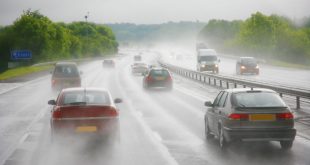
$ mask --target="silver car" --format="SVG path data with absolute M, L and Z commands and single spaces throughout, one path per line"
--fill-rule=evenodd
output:
M 205 115 L 205 130 L 206 138 L 208 139 L 213 136 L 217 137 L 221 148 L 225 148 L 230 142 L 237 141 L 279 141 L 281 145 L 282 149 L 291 149 L 296 133 L 296 129 L 294 129 L 294 122 L 293 115 L 289 107 L 284 102 L 280 96 L 273 90 L 257 88 L 252 89 L 246 88 L 242 88 L 240 89 L 228 89 L 220 92 L 215 99 L 213 103 L 209 102 L 205 102 L 205 105 L 209 107 Z
M 142 62 L 135 62 L 132 66 L 131 64 L 131 69 L 133 74 L 140 74 L 142 75 L 147 73 L 148 71 L 148 65 L 146 63 Z

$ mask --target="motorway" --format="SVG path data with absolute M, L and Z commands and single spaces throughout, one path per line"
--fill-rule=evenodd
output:
M 296 89 L 306 89 L 310 91 L 310 84 L 309 86 L 310 78 L 310 70 L 302 69 L 288 68 L 273 66 L 262 63 L 259 64 L 260 68 L 260 75 L 253 75 L 249 74 L 243 75 L 236 75 L 236 62 L 238 58 L 231 56 L 225 55 L 221 56 L 220 54 L 219 74 L 221 75 L 235 77 L 248 80 L 252 80 L 257 81 L 269 83 L 275 85 L 284 86 L 282 85 L 293 87 Z M 160 52 L 165 56 L 164 60 L 172 64 L 194 70 L 196 70 L 196 65 L 197 63 L 195 55 L 196 55 L 194 51 L 191 51 L 187 49 L 178 49 L 176 50 L 172 50 L 168 51 L 166 50 Z M 176 58 L 177 54 L 178 55 L 184 58 Z
M 118 105 L 120 112 L 120 121 L 121 141 L 116 147 L 110 150 L 106 145 L 87 141 L 77 143 L 59 145 L 51 144 L 49 119 L 51 107 L 47 105 L 47 100 L 57 98 L 57 93 L 50 91 L 50 74 L 33 81 L 23 84 L 16 88 L 0 95 L 0 163 L 5 165 L 14 164 L 44 165 L 63 164 L 74 165 L 90 164 L 163 165 L 234 165 L 259 165 L 264 164 L 295 165 L 310 165 L 309 153 L 310 149 L 310 140 L 300 136 L 296 137 L 292 150 L 286 152 L 281 150 L 279 143 L 275 142 L 251 143 L 235 143 L 225 152 L 220 149 L 216 140 L 206 141 L 204 134 L 204 117 L 205 109 L 203 105 L 204 101 L 213 100 L 219 89 L 206 86 L 201 86 L 174 74 L 174 87 L 173 91 L 157 90 L 144 91 L 142 87 L 142 76 L 132 75 L 130 69 L 132 62 L 132 56 L 126 56 L 116 59 L 116 69 L 103 69 L 100 61 L 94 61 L 81 65 L 79 69 L 83 71 L 82 80 L 82 85 L 89 87 L 101 87 L 109 89 L 113 97 L 120 97 L 125 101 Z M 153 64 L 154 53 L 144 53 L 142 58 Z M 132 55 L 136 53 L 129 52 L 128 55 Z

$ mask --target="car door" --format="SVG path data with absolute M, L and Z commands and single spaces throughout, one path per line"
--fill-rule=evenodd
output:
M 214 106 L 214 116 L 213 129 L 214 127 L 215 134 L 217 134 L 219 130 L 218 129 L 218 124 L 222 122 L 222 120 L 225 120 L 225 116 L 226 114 L 225 109 L 225 105 L 228 94 L 228 92 L 223 92 L 217 104 L 215 105 Z
M 214 114 L 216 106 L 214 105 L 217 105 L 223 93 L 223 91 L 221 91 L 217 96 L 214 101 L 213 103 L 213 107 L 208 108 L 208 112 L 207 110 L 208 116 L 207 114 L 209 127 L 212 131 L 213 133 L 214 131 L 214 127 L 215 113 Z

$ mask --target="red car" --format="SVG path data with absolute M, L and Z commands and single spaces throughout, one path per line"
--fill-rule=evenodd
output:
M 147 89 L 153 87 L 164 87 L 168 89 L 168 90 L 172 90 L 173 86 L 173 84 L 172 77 L 170 73 L 167 69 L 163 68 L 152 68 L 152 70 L 151 68 L 147 74 L 146 73 L 143 79 L 143 85 L 144 89 Z
M 51 100 L 47 103 L 54 106 L 51 112 L 51 129 L 52 139 L 63 137 L 66 137 L 66 135 L 82 135 L 80 136 L 89 135 L 95 135 L 95 137 L 107 137 L 110 139 L 114 139 L 119 140 L 119 123 L 118 119 L 119 115 L 119 112 L 114 103 L 120 103 L 123 101 L 119 99 L 112 100 L 110 93 L 106 90 L 98 88 L 68 88 L 62 90 L 58 96 L 57 100 Z

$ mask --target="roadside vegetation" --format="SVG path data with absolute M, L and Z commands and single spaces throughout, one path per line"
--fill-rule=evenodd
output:
M 54 66 L 52 65 L 45 65 L 43 66 L 30 66 L 22 67 L 11 69 L 9 69 L 1 73 L 0 74 L 0 81 L 3 80 L 10 79 L 16 77 L 23 76 L 28 74 L 42 71 L 51 69 Z
M 209 45 L 226 53 L 232 53 L 241 56 L 253 56 L 264 59 L 268 62 L 277 60 L 292 63 L 306 65 L 310 65 L 310 18 L 304 20 L 304 24 L 297 26 L 289 19 L 281 16 L 273 15 L 267 16 L 259 12 L 257 12 L 244 21 L 238 20 L 233 21 L 219 20 L 210 20 L 206 26 L 201 31 L 198 36 L 199 40 L 205 41 Z
M 104 25 L 83 22 L 63 23 L 57 23 L 53 22 L 47 17 L 36 11 L 26 10 L 12 25 L 6 26 L 0 26 L 0 73 L 8 69 L 7 67 L 10 60 L 10 52 L 13 50 L 28 50 L 32 51 L 32 60 L 26 64 L 30 65 L 34 63 L 43 62 L 53 60 L 67 59 L 110 55 L 116 53 L 118 48 L 118 44 L 116 41 L 114 34 L 110 28 Z

